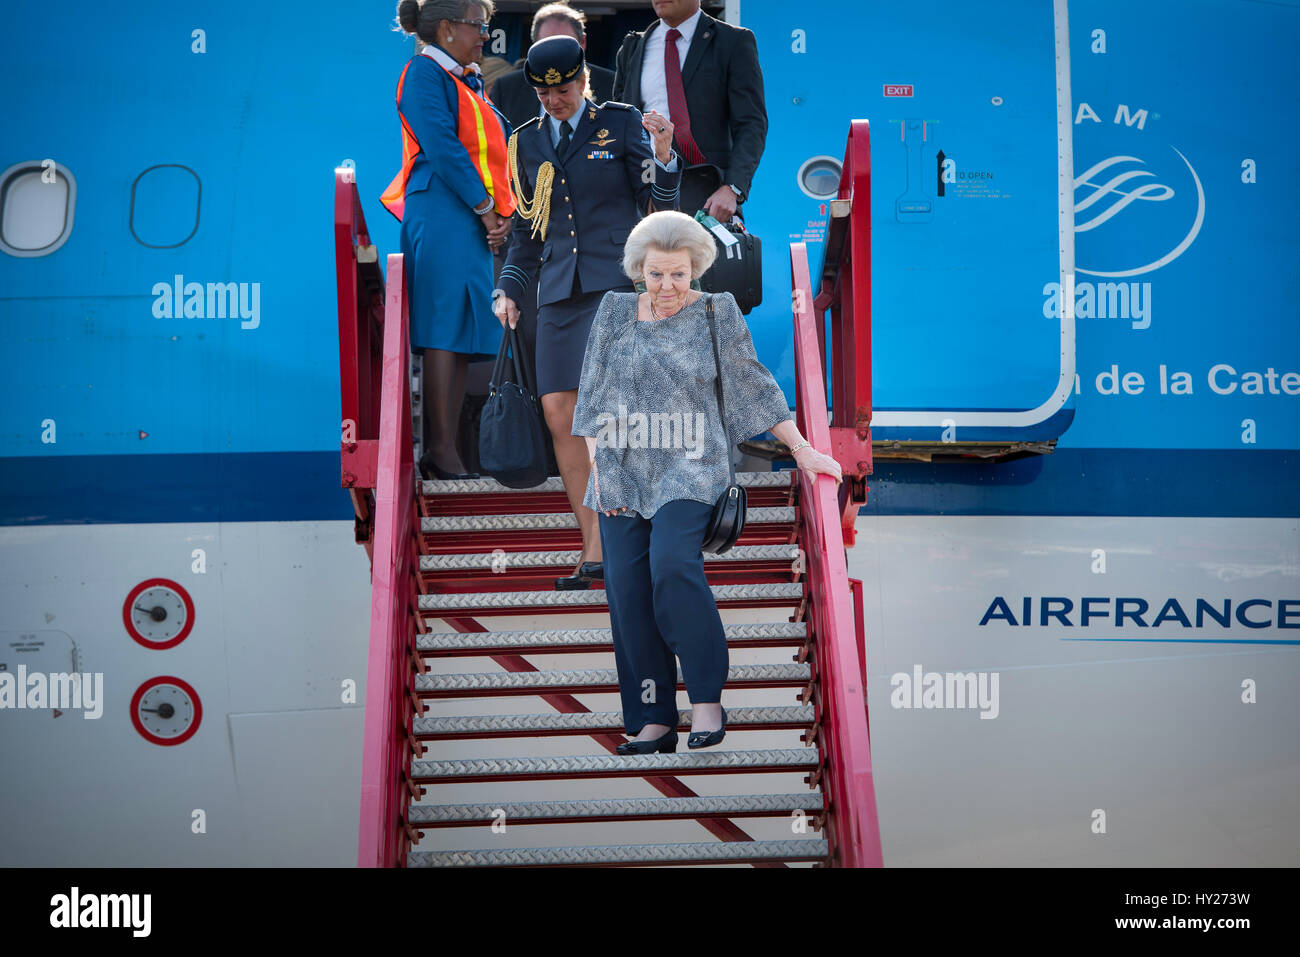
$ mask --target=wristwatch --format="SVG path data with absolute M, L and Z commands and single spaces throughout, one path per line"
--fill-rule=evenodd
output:
M 732 184 L 727 184 L 730 189 L 736 194 L 737 199 L 738 203 L 743 195 L 741 190 L 736 186 Z

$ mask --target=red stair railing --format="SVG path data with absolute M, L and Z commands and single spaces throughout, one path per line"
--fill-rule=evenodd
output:
M 380 372 L 384 292 L 384 280 L 378 264 L 376 247 L 371 244 L 355 181 L 355 171 L 348 167 L 335 168 L 334 207 L 335 255 L 338 305 L 341 403 L 341 485 L 349 490 L 356 518 L 356 543 L 364 545 L 373 563 L 372 526 L 379 429 L 378 385 Z
M 833 456 L 841 466 L 844 478 L 839 490 L 828 475 L 811 480 L 800 471 L 800 538 L 810 549 L 806 559 L 811 632 L 816 635 L 820 692 L 818 706 L 824 789 L 830 806 L 827 823 L 829 845 L 838 866 L 881 866 L 883 862 L 875 798 L 868 726 L 865 643 L 860 581 L 847 579 L 847 548 L 854 544 L 857 512 L 866 499 L 866 476 L 871 473 L 870 139 L 867 121 L 852 121 L 837 198 L 831 202 L 831 218 L 815 297 L 805 243 L 790 246 L 796 370 L 796 424 L 811 444 Z M 831 416 L 826 417 L 825 332 L 823 313 L 830 311 L 831 361 Z
M 418 606 L 416 583 L 418 556 L 409 359 L 408 307 L 402 255 L 388 256 L 384 320 L 378 445 L 376 463 L 371 613 L 366 693 L 358 854 L 358 866 L 402 866 L 412 834 L 402 828 L 405 804 L 416 791 L 407 778 L 408 761 L 415 744 L 409 736 L 414 709 L 408 691 Z
M 870 427 L 872 412 L 871 337 L 871 309 L 870 132 L 867 120 L 854 120 L 850 126 L 837 198 L 830 202 L 830 224 L 823 249 L 823 267 L 810 286 L 816 297 L 810 301 L 817 317 L 815 324 L 818 358 L 825 356 L 825 329 L 820 317 L 829 310 L 831 317 L 831 355 L 829 452 L 842 465 L 844 480 L 838 496 L 845 547 L 854 545 L 854 524 L 859 507 L 867 502 L 865 478 L 872 470 Z M 795 290 L 795 308 L 798 313 L 800 290 Z

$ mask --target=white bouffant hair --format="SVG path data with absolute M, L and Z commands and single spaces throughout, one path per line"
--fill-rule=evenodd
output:
M 642 219 L 630 233 L 624 248 L 623 267 L 625 274 L 634 281 L 642 279 L 646 254 L 651 251 L 670 252 L 687 251 L 690 255 L 692 279 L 699 279 L 712 265 L 718 253 L 712 233 L 690 216 L 676 211 L 654 212 Z

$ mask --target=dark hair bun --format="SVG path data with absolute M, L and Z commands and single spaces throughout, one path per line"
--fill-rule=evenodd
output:
M 417 31 L 417 23 L 420 6 L 417 0 L 400 0 L 397 7 L 397 19 L 400 26 L 405 33 L 414 35 Z

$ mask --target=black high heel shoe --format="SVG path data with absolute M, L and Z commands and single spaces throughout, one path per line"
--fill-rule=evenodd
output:
M 431 453 L 427 451 L 422 456 L 419 462 L 419 467 L 422 477 L 426 480 L 455 480 L 480 478 L 479 473 L 475 472 L 455 473 L 444 470 L 437 465 Z
M 658 753 L 675 753 L 678 742 L 678 733 L 675 729 L 671 729 L 660 738 L 644 741 L 628 741 L 617 746 L 617 754 L 624 755 Z
M 688 735 L 688 748 L 695 749 L 713 746 L 721 742 L 725 737 L 726 722 L 727 718 L 725 706 L 721 709 L 722 717 L 722 726 L 719 730 L 708 732 L 693 732 Z

